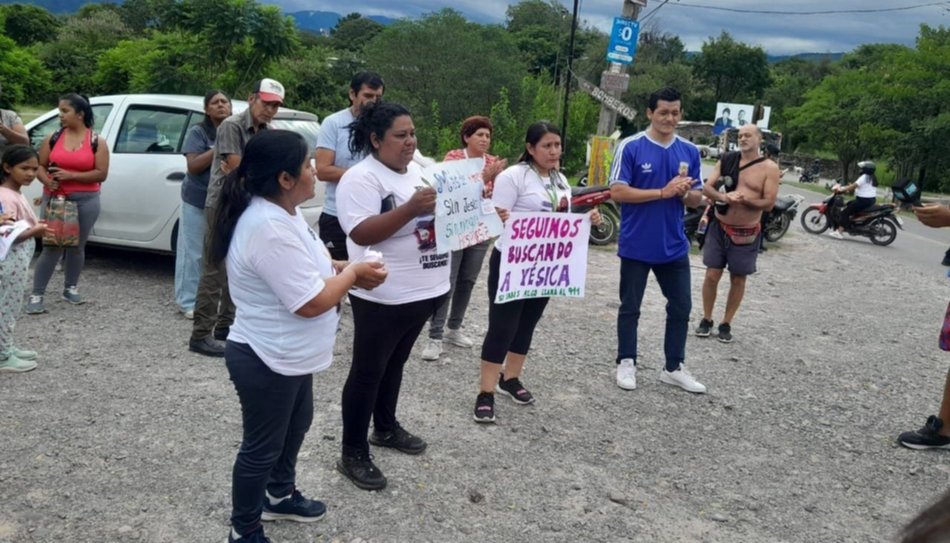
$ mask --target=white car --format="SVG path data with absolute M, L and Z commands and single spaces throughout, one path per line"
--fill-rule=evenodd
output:
M 179 95 L 115 95 L 91 98 L 90 102 L 94 115 L 94 129 L 99 135 L 99 145 L 107 144 L 110 152 L 110 165 L 107 178 L 101 189 L 101 213 L 88 240 L 92 243 L 159 252 L 174 252 L 177 239 L 181 184 L 185 177 L 186 161 L 180 151 L 189 128 L 203 120 L 203 97 Z M 304 112 L 281 108 L 272 122 L 272 127 L 296 131 L 306 137 L 311 149 L 315 149 L 320 127 L 317 116 Z M 47 135 L 59 128 L 58 111 L 53 110 L 26 124 L 32 146 L 38 147 Z M 322 191 L 319 197 L 307 201 L 301 207 L 308 224 L 315 225 L 322 210 Z M 42 184 L 36 181 L 23 191 L 30 201 L 42 195 Z M 247 108 L 247 101 L 233 100 L 233 112 L 237 113 Z

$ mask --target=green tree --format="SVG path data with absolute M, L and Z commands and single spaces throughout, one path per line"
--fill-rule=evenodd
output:
M 67 19 L 54 41 L 36 45 L 36 53 L 51 73 L 51 78 L 55 85 L 55 92 L 43 98 L 48 101 L 54 100 L 58 94 L 65 92 L 78 92 L 89 95 L 93 95 L 99 92 L 95 79 L 99 59 L 103 54 L 121 41 L 130 37 L 130 32 L 115 11 L 102 9 L 94 16 L 75 16 Z
M 572 13 L 556 0 L 523 0 L 516 4 L 509 6 L 506 12 L 506 28 L 514 38 L 522 59 L 532 74 L 545 75 L 559 81 L 563 80 L 562 72 L 567 63 L 572 17 Z M 592 43 L 602 41 L 603 33 L 578 21 L 578 26 L 575 36 L 575 55 L 582 58 Z M 600 49 L 599 56 L 603 57 L 606 47 Z
M 339 50 L 360 53 L 368 42 L 384 29 L 384 25 L 357 13 L 352 13 L 339 20 L 336 26 L 331 30 L 330 45 Z
M 745 102 L 754 101 L 762 97 L 765 90 L 771 84 L 767 57 L 765 51 L 760 47 L 754 47 L 734 40 L 730 34 L 724 31 L 718 38 L 712 38 L 704 43 L 700 54 L 696 56 L 693 62 L 694 74 L 711 90 L 713 102 Z
M 38 6 L 27 4 L 10 4 L 0 7 L 0 17 L 3 21 L 3 33 L 21 46 L 27 46 L 37 43 L 53 41 L 61 24 L 60 20 L 48 11 Z
M 488 113 L 502 88 L 516 88 L 525 69 L 518 59 L 518 52 L 509 33 L 500 27 L 479 25 L 468 21 L 456 11 L 446 9 L 417 20 L 401 20 L 387 27 L 365 47 L 365 57 L 370 63 L 369 68 L 379 72 L 387 82 L 386 96 L 389 100 L 403 103 L 413 111 L 421 148 L 429 154 L 437 151 L 440 129 L 470 115 Z
M 787 111 L 791 108 L 802 105 L 807 92 L 818 85 L 827 76 L 833 73 L 835 69 L 830 60 L 824 59 L 816 62 L 798 58 L 791 58 L 777 63 L 771 67 L 772 77 L 772 84 L 765 92 L 763 96 L 763 104 L 771 106 L 770 126 L 783 132 L 783 144 L 792 149 L 799 140 L 799 134 L 793 131 L 788 130 Z
M 153 32 L 147 39 L 124 40 L 101 56 L 95 78 L 96 87 L 103 93 L 147 93 L 202 94 L 210 87 L 214 85 L 203 66 L 203 44 L 196 36 L 180 32 L 165 33 Z
M 32 103 L 49 92 L 50 86 L 50 73 L 42 63 L 26 49 L 19 47 L 10 37 L 0 36 L 0 79 L 3 83 L 2 95 L 0 93 L 0 103 L 3 107 L 8 108 L 17 103 Z

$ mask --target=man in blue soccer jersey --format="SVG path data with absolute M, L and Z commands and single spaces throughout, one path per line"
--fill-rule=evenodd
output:
M 674 133 L 682 115 L 680 92 L 667 87 L 651 94 L 646 112 L 650 125 L 645 131 L 622 140 L 617 148 L 609 176 L 612 199 L 621 205 L 622 216 L 618 250 L 621 261 L 620 293 L 621 305 L 618 315 L 617 385 L 625 390 L 636 389 L 637 331 L 640 309 L 649 273 L 651 269 L 667 301 L 667 315 L 664 346 L 666 362 L 659 381 L 695 393 L 705 393 L 707 388 L 687 372 L 684 365 L 689 316 L 692 307 L 688 240 L 685 236 L 683 224 L 684 206 L 694 207 L 700 203 L 702 186 L 699 153 L 696 147 Z

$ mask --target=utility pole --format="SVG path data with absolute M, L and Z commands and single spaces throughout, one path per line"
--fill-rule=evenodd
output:
M 615 130 L 617 113 L 613 110 L 602 104 L 597 130 L 597 136 L 608 136 Z M 624 0 L 621 17 L 628 19 L 635 20 L 639 17 L 641 10 L 646 7 L 647 0 Z M 627 69 L 626 65 L 611 61 L 605 74 L 625 74 Z M 607 93 L 615 98 L 619 99 L 623 91 L 615 90 L 611 90 Z
M 570 91 L 573 75 L 573 61 L 575 50 L 575 38 L 579 5 L 579 0 L 574 0 L 569 43 L 567 63 L 567 70 L 563 77 L 564 83 L 564 95 L 562 113 L 561 134 L 562 132 L 562 148 L 566 151 L 567 145 Z

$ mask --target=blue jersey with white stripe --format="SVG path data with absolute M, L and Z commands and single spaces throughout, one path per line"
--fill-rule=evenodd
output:
M 688 255 L 689 245 L 683 229 L 683 217 L 685 210 L 682 200 L 677 197 L 636 204 L 626 203 L 621 204 L 621 226 L 618 244 L 619 257 L 655 264 L 669 263 Z M 688 168 L 688 175 L 695 180 L 692 189 L 702 189 L 699 151 L 692 143 L 678 136 L 665 146 L 649 138 L 645 131 L 622 140 L 616 150 L 609 177 L 610 184 L 621 183 L 640 189 L 661 189 L 679 174 L 681 164 Z

